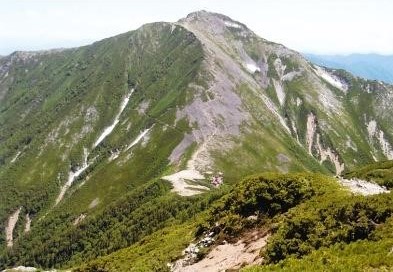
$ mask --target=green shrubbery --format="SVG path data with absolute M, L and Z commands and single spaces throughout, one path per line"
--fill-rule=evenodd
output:
M 210 212 L 209 224 L 212 225 L 218 223 L 222 229 L 224 233 L 232 235 L 237 234 L 251 221 L 246 218 L 252 215 L 259 215 L 263 217 L 272 217 L 277 214 L 286 212 L 288 209 L 313 196 L 316 192 L 312 187 L 309 180 L 310 176 L 304 175 L 290 175 L 272 174 L 258 175 L 252 176 L 245 179 L 235 186 L 233 190 L 217 202 Z
M 392 216 L 384 224 L 378 225 L 369 239 L 356 241 L 349 243 L 342 242 L 328 247 L 323 247 L 314 251 L 300 259 L 295 257 L 289 257 L 276 264 L 256 266 L 243 270 L 248 272 L 277 271 L 328 271 L 391 271 L 393 267 L 393 259 L 390 253 L 392 249 L 393 243 L 392 235 L 393 231 Z
M 308 201 L 290 211 L 281 218 L 277 224 L 277 228 L 273 230 L 274 235 L 270 241 L 264 254 L 268 262 L 277 262 L 290 256 L 300 257 L 306 255 L 319 248 L 324 247 L 328 247 L 337 243 L 350 243 L 359 240 L 370 238 L 377 225 L 384 223 L 393 213 L 393 197 L 389 194 L 385 194 L 371 197 L 367 197 L 358 196 L 334 198 L 335 197 L 321 199 L 317 198 L 314 200 Z
M 366 197 L 350 195 L 342 189 L 335 180 L 321 175 L 307 174 L 264 174 L 247 178 L 241 182 L 230 192 L 217 202 L 211 210 L 207 221 L 199 226 L 198 233 L 215 226 L 219 228 L 225 235 L 236 237 L 249 228 L 269 228 L 272 234 L 267 246 L 261 253 L 264 257 L 266 263 L 275 263 L 289 259 L 284 264 L 293 263 L 298 258 L 306 256 L 327 248 L 339 248 L 349 254 L 349 250 L 356 250 L 356 247 L 348 247 L 349 245 L 356 244 L 363 248 L 365 244 L 384 243 L 388 234 L 378 234 L 378 232 L 391 217 L 393 213 L 393 198 L 391 194 L 384 194 Z M 248 220 L 249 215 L 258 215 L 258 220 Z M 279 270 L 279 265 L 266 267 Z M 322 258 L 317 266 L 324 262 Z M 291 271 L 290 267 L 286 267 Z
M 85 220 L 78 226 L 72 226 L 73 219 L 69 213 L 63 213 L 53 216 L 39 223 L 23 240 L 19 240 L 15 245 L 12 251 L 0 256 L 1 267 L 6 266 L 12 266 L 22 263 L 33 266 L 44 267 L 57 267 L 74 265 L 84 262 L 129 246 L 139 241 L 144 237 L 156 231 L 168 226 L 181 224 L 208 208 L 210 203 L 218 197 L 214 193 L 207 196 L 198 196 L 190 199 L 184 198 L 172 193 L 168 193 L 169 186 L 161 182 L 154 182 L 138 189 L 105 208 L 103 212 Z M 45 247 L 41 242 L 45 238 Z
M 192 239 L 194 235 L 198 236 L 208 229 L 217 231 L 226 238 L 238 239 L 243 232 L 251 228 L 270 229 L 271 237 L 266 248 L 260 253 L 265 257 L 265 264 L 247 269 L 247 271 L 358 271 L 364 267 L 373 268 L 386 268 L 393 267 L 393 262 L 387 257 L 393 245 L 393 217 L 393 198 L 391 194 L 384 194 L 367 197 L 352 195 L 342 189 L 336 180 L 322 175 L 305 173 L 293 174 L 280 174 L 269 173 L 252 176 L 244 179 L 218 200 L 214 197 L 207 201 L 202 194 L 196 203 L 204 203 L 200 210 L 212 205 L 206 213 L 195 213 L 194 219 L 184 215 L 184 223 L 180 225 L 178 220 L 172 221 L 173 225 L 148 236 L 130 247 L 99 258 L 80 267 L 78 271 L 166 271 L 166 262 L 173 262 Z M 257 220 L 249 220 L 249 216 L 257 216 Z

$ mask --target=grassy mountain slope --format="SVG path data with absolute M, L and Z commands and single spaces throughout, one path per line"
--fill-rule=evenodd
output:
M 377 160 L 391 156 L 391 144 L 388 149 L 382 152 L 384 139 L 390 141 L 390 130 L 384 124 L 388 117 L 376 106 L 383 96 L 386 100 L 384 110 L 388 110 L 387 102 L 392 100 L 392 86 L 365 81 L 354 77 L 343 71 L 332 71 L 315 67 L 308 62 L 299 54 L 280 45 L 269 42 L 258 37 L 245 26 L 224 16 L 201 11 L 190 15 L 179 22 L 195 34 L 203 43 L 211 59 L 203 68 L 210 70 L 216 79 L 210 90 L 220 95 L 219 88 L 233 91 L 231 95 L 241 97 L 241 110 L 236 114 L 244 117 L 243 123 L 238 126 L 243 133 L 240 138 L 229 152 L 232 156 L 216 156 L 217 163 L 226 170 L 230 171 L 232 164 L 237 163 L 237 171 L 245 168 L 244 173 L 250 171 L 276 169 L 280 171 L 289 171 L 307 169 L 340 173 L 343 169 L 373 160 L 373 155 Z M 225 131 L 232 123 L 225 124 L 225 120 L 232 120 L 225 115 L 224 122 L 217 133 L 213 126 L 211 134 L 237 134 Z M 366 133 L 370 122 L 377 124 L 373 135 Z M 211 119 L 220 122 L 221 113 L 213 110 Z M 258 162 L 259 168 L 247 169 L 248 162 Z M 376 139 L 379 132 L 383 131 L 382 142 Z M 219 153 L 223 153 L 223 148 L 218 144 Z
M 82 263 L 108 255 L 108 263 L 115 265 L 117 256 L 121 258 L 139 251 L 142 257 L 160 255 L 159 266 L 177 256 L 180 247 L 191 237 L 189 233 L 176 244 L 176 251 L 169 253 L 173 247 L 150 250 L 148 245 L 155 245 L 161 232 L 166 231 L 164 239 L 172 239 L 172 231 L 184 235 L 179 225 L 190 231 L 197 217 L 244 176 L 265 171 L 291 172 L 310 171 L 337 175 L 357 165 L 392 157 L 393 130 L 389 125 L 392 119 L 393 86 L 356 78 L 342 70 L 330 70 L 312 65 L 296 52 L 258 37 L 244 25 L 225 16 L 202 11 L 193 13 L 176 23 L 156 23 L 145 25 L 139 29 L 80 48 L 39 52 L 18 52 L 0 59 L 0 227 L 0 268 L 22 264 L 48 268 L 78 266 Z M 181 197 L 170 190 L 177 182 L 171 184 L 160 178 L 183 170 L 203 175 L 196 181 L 183 180 L 185 188 L 198 185 L 210 190 L 197 196 Z M 214 190 L 210 183 L 211 176 L 223 172 L 224 185 Z M 308 178 L 319 184 L 330 179 L 322 177 Z M 134 254 L 130 260 L 143 264 Z M 20 209 L 19 216 L 11 216 Z
M 392 264 L 388 256 L 392 246 L 391 232 L 392 214 L 392 193 L 365 197 L 351 194 L 341 188 L 335 180 L 327 176 L 312 174 L 277 174 L 270 173 L 248 177 L 239 182 L 237 186 L 214 202 L 210 209 L 193 220 L 158 232 L 148 237 L 138 244 L 80 266 L 76 271 L 164 271 L 169 270 L 167 263 L 175 260 L 190 241 L 196 242 L 206 232 L 214 232 L 217 245 L 222 241 L 238 241 L 246 233 L 264 229 L 271 233 L 267 246 L 259 252 L 263 257 L 262 265 L 245 268 L 245 271 L 324 271 L 328 270 L 365 271 L 376 269 L 388 270 L 392 268 Z M 206 254 L 201 252 L 201 259 Z M 165 242 L 165 247 L 159 244 Z M 253 215 L 255 219 L 249 220 Z
M 3 115 L 2 138 L 7 139 L 2 146 L 2 155 L 7 163 L 1 168 L 2 182 L 2 230 L 6 223 L 8 213 L 17 207 L 23 206 L 23 214 L 30 214 L 38 226 L 22 238 L 9 254 L 28 252 L 26 247 L 31 247 L 33 238 L 39 243 L 47 235 L 54 238 L 67 234 L 75 218 L 84 213 L 104 215 L 106 206 L 129 192 L 133 192 L 164 171 L 171 150 L 181 139 L 189 124 L 183 120 L 175 121 L 175 106 L 186 102 L 185 90 L 190 79 L 194 78 L 202 57 L 201 45 L 192 34 L 178 26 L 173 29 L 171 24 L 158 23 L 145 26 L 137 31 L 99 42 L 89 47 L 57 53 L 56 58 L 62 57 L 68 61 L 70 68 L 59 67 L 58 75 L 43 75 L 37 72 L 46 82 L 40 82 L 33 73 L 27 81 L 48 89 L 48 98 L 32 105 L 31 111 L 24 117 L 16 112 L 27 101 L 36 100 L 34 92 L 17 86 L 11 88 L 2 101 Z M 59 185 L 66 180 L 69 170 L 81 166 L 83 147 L 89 150 L 88 159 L 92 164 L 67 192 L 64 200 L 54 207 Z M 119 106 L 121 100 L 132 88 L 136 89 L 115 130 L 96 148 L 92 147 L 98 136 L 111 121 Z M 78 249 L 67 249 L 66 257 L 47 258 L 42 254 L 43 261 L 35 260 L 39 265 L 51 266 L 68 260 L 73 252 L 86 251 L 85 245 Z M 142 130 L 150 127 L 148 144 L 138 144 L 127 152 L 123 151 Z M 51 55 L 37 56 L 33 55 L 27 60 L 52 73 L 57 73 L 45 65 L 45 58 L 53 59 Z M 109 160 L 110 155 L 118 150 L 123 150 L 116 162 Z M 15 69 L 9 72 L 8 78 L 18 78 L 21 71 Z M 23 221 L 19 220 L 16 233 L 23 237 Z M 86 57 L 94 58 L 97 63 L 83 64 Z M 142 111 L 138 108 L 142 102 L 148 102 L 147 108 Z M 18 151 L 22 152 L 14 163 L 9 162 Z M 141 204 L 146 202 L 140 190 L 136 197 L 141 199 Z M 8 116 L 13 116 L 22 120 L 9 121 Z M 60 81 L 64 88 L 51 86 Z M 37 246 L 35 254 L 41 255 L 41 249 Z M 163 142 L 167 143 L 159 149 L 155 147 Z M 16 123 L 21 125 L 10 129 Z M 158 195 L 151 193 L 150 198 Z

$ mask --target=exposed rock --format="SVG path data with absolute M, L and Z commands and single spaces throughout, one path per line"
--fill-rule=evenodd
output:
M 346 93 L 347 92 L 349 87 L 348 86 L 345 81 L 342 80 L 338 77 L 329 72 L 320 66 L 314 65 L 315 69 L 315 73 L 326 81 L 333 86 Z
M 390 143 L 386 140 L 384 131 L 378 128 L 378 123 L 374 120 L 370 120 L 367 124 L 367 129 L 369 138 L 371 141 L 375 139 L 379 145 L 380 148 L 382 152 L 386 157 L 387 159 L 392 160 L 393 158 L 393 149 Z
M 321 164 L 326 160 L 328 159 L 334 164 L 336 172 L 336 175 L 340 175 L 344 170 L 345 168 L 344 163 L 341 163 L 337 154 L 334 153 L 330 147 L 329 147 L 325 149 L 322 145 L 320 141 L 320 136 L 321 135 L 317 134 L 317 147 L 320 157 L 320 162 Z
M 173 164 L 180 161 L 181 156 L 183 155 L 185 151 L 189 146 L 196 141 L 195 135 L 187 133 L 179 144 L 173 149 L 171 154 L 169 157 L 170 162 Z
M 359 179 L 349 179 L 340 178 L 339 181 L 342 185 L 346 187 L 356 194 L 367 195 L 371 195 L 385 193 L 389 193 L 390 191 L 386 189 L 386 188 L 375 183 L 374 183 Z
M 127 146 L 126 151 L 130 149 L 141 141 L 149 132 L 151 128 L 150 128 L 143 130 L 134 140 L 131 144 Z
M 25 219 L 26 221 L 24 231 L 26 233 L 30 232 L 31 226 L 31 219 L 29 213 L 26 213 L 26 217 Z
M 145 113 L 149 106 L 150 102 L 151 101 L 144 101 L 140 103 L 137 109 L 137 110 L 140 115 L 145 114 Z
M 291 81 L 297 77 L 301 75 L 302 75 L 303 72 L 301 71 L 292 71 L 290 72 L 285 74 L 281 79 L 283 81 Z
M 85 214 L 81 214 L 74 220 L 73 225 L 75 226 L 79 224 L 85 219 L 87 215 Z
M 250 237 L 233 244 L 227 243 L 215 246 L 202 260 L 193 263 L 189 253 L 185 251 L 185 256 L 181 259 L 177 261 L 172 265 L 170 267 L 172 272 L 189 272 L 204 271 L 209 272 L 226 271 L 230 269 L 234 269 L 236 270 L 241 268 L 245 265 L 260 264 L 262 259 L 259 253 L 262 248 L 266 246 L 267 239 L 269 235 L 255 233 L 250 235 Z M 197 246 L 193 244 L 191 255 L 196 255 L 199 251 Z
M 7 224 L 5 228 L 6 241 L 7 247 L 12 247 L 13 245 L 13 232 L 17 222 L 19 218 L 19 215 L 22 209 L 22 207 L 20 207 L 13 213 L 9 216 Z
M 312 113 L 310 113 L 307 117 L 307 125 L 306 138 L 306 142 L 308 146 L 308 152 L 311 156 L 312 154 L 312 149 L 314 138 L 314 136 L 316 132 L 316 118 L 314 114 Z
M 285 101 L 285 93 L 282 85 L 281 82 L 274 79 L 272 79 L 274 87 L 275 88 L 277 97 L 281 106 L 283 106 Z
M 280 80 L 284 77 L 286 66 L 282 64 L 282 62 L 280 58 L 276 58 L 274 62 L 274 66 L 276 71 L 278 75 Z
M 202 180 L 206 177 L 200 174 L 197 170 L 182 170 L 182 171 L 175 173 L 174 174 L 162 177 L 162 179 L 166 180 L 171 182 L 174 188 L 173 187 L 172 191 L 177 193 L 182 196 L 190 196 L 201 193 L 204 191 L 209 190 L 209 188 L 201 185 L 193 184 L 192 183 L 193 181 Z
M 94 208 L 98 205 L 100 201 L 98 197 L 93 200 L 92 201 L 89 205 L 88 208 L 90 209 Z

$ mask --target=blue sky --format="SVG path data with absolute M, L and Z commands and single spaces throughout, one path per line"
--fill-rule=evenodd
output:
M 385 54 L 393 54 L 393 1 L 389 0 L 229 0 L 131 0 L 127 1 L 115 0 L 48 0 L 44 1 L 24 0 L 0 0 L 0 54 L 5 55 L 17 50 L 34 50 L 84 45 L 98 40 L 134 29 L 145 23 L 157 21 L 176 21 L 193 11 L 204 9 L 225 14 L 246 24 L 260 36 L 269 40 L 281 43 L 297 51 L 324 54 L 374 53 Z

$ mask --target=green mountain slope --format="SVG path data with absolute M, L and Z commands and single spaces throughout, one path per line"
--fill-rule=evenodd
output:
M 267 246 L 257 250 L 253 258 L 261 260 L 263 265 L 248 267 L 244 271 L 368 271 L 378 269 L 390 271 L 392 264 L 390 254 L 392 243 L 391 235 L 392 221 L 392 193 L 369 196 L 353 195 L 341 188 L 335 179 L 317 174 L 269 174 L 251 176 L 240 181 L 238 185 L 214 203 L 208 211 L 195 219 L 158 232 L 135 245 L 82 265 L 75 271 L 169 271 L 168 262 L 177 263 L 182 251 L 191 240 L 194 245 L 208 233 L 214 233 L 214 245 L 210 247 L 202 247 L 195 257 L 198 265 L 206 260 L 205 264 L 198 267 L 214 271 L 220 271 L 225 268 L 225 258 L 214 267 L 209 260 L 219 258 L 214 254 L 206 256 L 222 245 L 237 244 L 251 234 L 255 235 L 259 230 L 267 233 Z M 235 263 L 244 257 L 244 252 L 240 249 L 234 257 L 229 250 L 222 252 L 226 258 L 233 257 Z M 172 266 L 172 271 L 200 271 L 186 262 L 183 267 Z M 249 246 L 253 245 L 249 240 Z
M 357 165 L 393 158 L 393 131 L 390 125 L 392 118 L 393 86 L 357 78 L 342 70 L 332 70 L 312 65 L 298 53 L 258 37 L 244 25 L 223 15 L 202 11 L 193 13 L 176 23 L 156 23 L 145 25 L 139 29 L 80 48 L 37 52 L 16 52 L 0 59 L 0 242 L 0 268 L 24 265 L 48 268 L 68 268 L 129 247 L 138 250 L 144 239 L 156 243 L 157 232 L 174 230 L 183 233 L 179 226 L 189 229 L 217 199 L 246 175 L 266 171 L 290 172 L 301 171 L 320 172 L 329 175 L 339 175 Z M 218 188 L 211 185 L 212 178 L 223 178 L 223 185 Z M 178 245 L 186 243 L 184 238 Z

